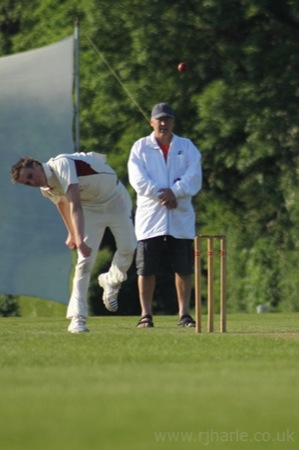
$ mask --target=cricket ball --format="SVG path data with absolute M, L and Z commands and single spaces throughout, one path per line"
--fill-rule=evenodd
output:
M 186 62 L 182 62 L 178 64 L 177 70 L 180 72 L 187 72 L 188 70 L 188 64 Z

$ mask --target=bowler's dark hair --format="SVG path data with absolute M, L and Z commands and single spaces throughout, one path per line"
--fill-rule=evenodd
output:
M 22 157 L 19 161 L 12 166 L 11 171 L 11 180 L 13 183 L 17 183 L 20 175 L 20 171 L 24 168 L 32 168 L 34 163 L 41 165 L 41 163 L 37 160 L 31 157 Z

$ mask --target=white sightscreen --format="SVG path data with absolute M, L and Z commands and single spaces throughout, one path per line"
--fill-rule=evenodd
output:
M 10 168 L 22 156 L 31 156 L 43 162 L 60 153 L 70 153 L 74 152 L 73 132 L 73 103 L 72 99 L 73 77 L 73 37 L 68 37 L 60 42 L 38 49 L 0 58 L 0 256 L 0 294 L 22 295 L 35 296 L 67 304 L 69 295 L 69 280 L 72 264 L 71 254 L 64 244 L 66 233 L 63 223 L 55 206 L 41 195 L 39 189 L 12 184 L 10 180 Z

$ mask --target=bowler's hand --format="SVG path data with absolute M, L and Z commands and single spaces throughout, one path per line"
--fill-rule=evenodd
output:
M 75 240 L 71 234 L 68 234 L 67 238 L 65 242 L 66 246 L 70 249 L 71 249 L 71 250 L 76 248 Z
M 175 196 L 172 190 L 168 188 L 164 188 L 159 191 L 160 193 L 158 197 L 160 201 L 161 205 L 166 207 L 166 209 L 173 209 L 177 207 L 177 201 Z
M 91 248 L 84 242 L 82 242 L 78 247 L 78 249 L 83 256 L 85 257 L 89 257 L 91 254 Z M 69 234 L 65 242 L 68 248 L 72 250 L 76 248 L 77 246 L 75 242 L 75 240 L 71 234 Z
M 89 257 L 91 255 L 92 249 L 84 242 L 82 242 L 78 247 L 79 252 L 85 257 Z

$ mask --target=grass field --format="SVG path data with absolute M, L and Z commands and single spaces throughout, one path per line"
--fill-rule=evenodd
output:
M 176 317 L 156 316 L 154 329 L 135 329 L 137 317 L 94 317 L 89 319 L 90 334 L 72 335 L 66 332 L 67 322 L 61 318 L 0 318 L 0 387 L 1 391 L 0 412 L 0 450 L 167 450 L 174 449 L 199 450 L 203 448 L 227 450 L 299 449 L 299 384 L 298 380 L 299 358 L 299 314 L 269 314 L 251 315 L 228 315 L 228 332 L 196 335 L 193 329 L 179 329 Z

